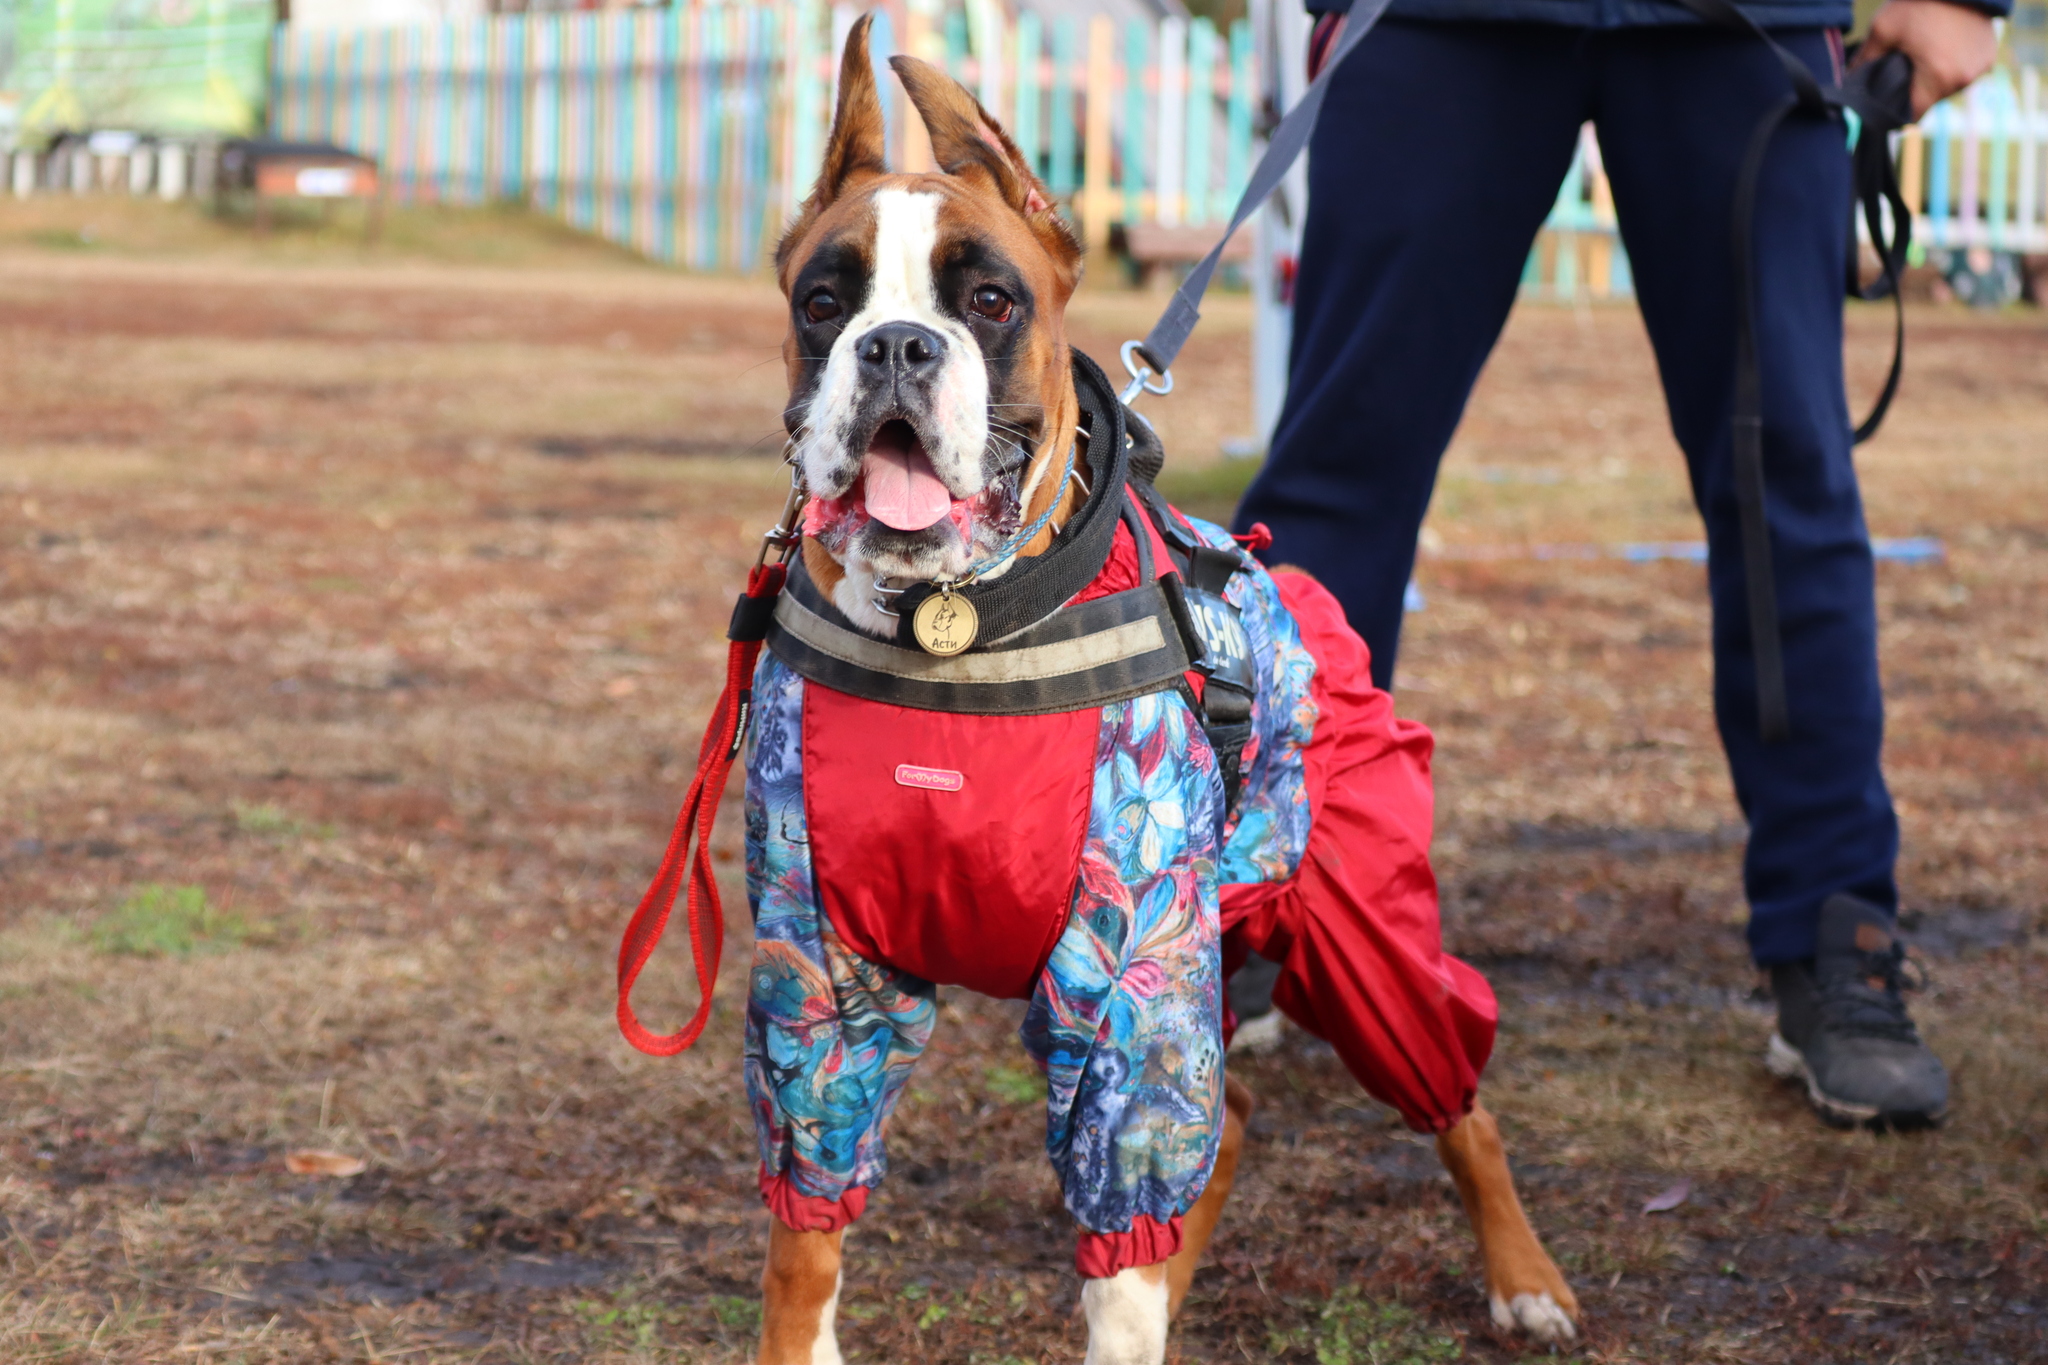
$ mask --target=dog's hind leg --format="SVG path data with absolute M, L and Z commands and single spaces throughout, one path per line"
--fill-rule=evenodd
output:
M 1225 1076 L 1225 1111 L 1221 1143 L 1207 1188 L 1183 1219 L 1183 1247 L 1168 1261 L 1169 1317 L 1177 1317 L 1201 1257 L 1221 1215 L 1231 1189 L 1248 1119 L 1256 1103 L 1251 1091 L 1233 1077 Z
M 1476 1103 L 1466 1118 L 1437 1138 L 1438 1153 L 1455 1183 L 1479 1242 L 1493 1319 L 1502 1329 L 1522 1331 L 1542 1343 L 1574 1339 L 1579 1308 L 1574 1294 L 1532 1230 L 1518 1198 L 1496 1122 L 1490 1113 Z
M 771 1218 L 769 1249 L 763 1280 L 762 1332 L 757 1365 L 840 1365 L 842 1357 L 836 1343 L 834 1320 L 840 1291 L 843 1229 L 831 1232 L 798 1232 Z

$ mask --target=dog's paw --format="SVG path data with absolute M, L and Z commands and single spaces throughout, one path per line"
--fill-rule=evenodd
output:
M 1491 1314 L 1495 1324 L 1505 1330 L 1522 1332 L 1538 1342 L 1552 1344 L 1567 1342 L 1576 1338 L 1577 1333 L 1572 1314 L 1548 1291 L 1537 1293 L 1520 1293 L 1507 1300 L 1494 1295 L 1490 1300 Z

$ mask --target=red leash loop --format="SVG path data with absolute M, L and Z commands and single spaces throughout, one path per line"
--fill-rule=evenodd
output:
M 751 682 L 772 608 L 786 580 L 785 563 L 757 563 L 734 613 L 725 684 L 704 734 L 696 770 L 660 866 L 627 927 L 619 955 L 617 1020 L 629 1044 L 653 1056 L 675 1056 L 694 1045 L 708 1021 L 723 942 L 725 916 L 708 852 L 718 808 L 751 711 Z M 656 1034 L 643 1026 L 630 1004 L 631 990 L 663 935 L 684 880 L 687 862 L 687 917 L 700 1000 L 693 1018 L 675 1034 Z

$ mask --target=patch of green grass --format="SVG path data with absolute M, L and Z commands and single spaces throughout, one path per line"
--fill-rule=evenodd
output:
M 1274 1354 L 1294 1358 L 1309 1356 L 1319 1365 L 1423 1365 L 1460 1359 L 1464 1352 L 1455 1337 L 1430 1331 L 1413 1310 L 1397 1303 L 1382 1303 L 1365 1298 L 1356 1287 L 1346 1286 L 1318 1308 L 1312 1308 L 1309 1320 L 1291 1329 L 1270 1334 L 1269 1348 Z
M 268 803 L 249 805 L 235 803 L 232 808 L 236 829 L 241 833 L 264 838 L 283 839 L 306 837 L 331 838 L 335 831 L 332 825 L 315 825 L 300 819 L 282 807 Z
M 1169 457 L 1168 465 L 1156 484 L 1160 492 L 1174 505 L 1186 513 L 1227 527 L 1238 503 L 1264 462 L 1256 459 L 1228 459 L 1201 466 L 1176 468 Z
M 989 1093 L 1000 1102 L 1007 1104 L 1026 1104 L 1040 1102 L 1046 1096 L 1044 1078 L 1034 1070 L 1015 1066 L 999 1065 L 986 1068 L 984 1079 Z
M 640 1301 L 636 1290 L 628 1289 L 620 1292 L 608 1303 L 591 1300 L 578 1300 L 572 1307 L 573 1312 L 600 1338 L 646 1348 L 655 1344 L 663 1326 L 675 1321 L 678 1315 L 656 1304 Z
M 241 917 L 213 906 L 201 886 L 167 886 L 152 883 L 142 886 L 125 898 L 112 914 L 102 919 L 91 931 L 91 943 L 101 953 L 150 957 L 188 956 L 199 950 L 222 951 L 239 946 L 249 937 L 249 926 Z
M 75 230 L 46 230 L 29 233 L 29 240 L 34 244 L 41 247 L 60 250 L 93 250 L 98 244 L 97 236 L 89 226 Z
M 708 1301 L 713 1315 L 722 1327 L 753 1330 L 759 1326 L 762 1305 L 756 1299 L 738 1296 L 714 1296 Z

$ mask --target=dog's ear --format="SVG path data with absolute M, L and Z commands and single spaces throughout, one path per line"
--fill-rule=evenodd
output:
M 979 180 L 1023 216 L 1055 257 L 1070 267 L 1079 262 L 1081 247 L 1053 205 L 1051 195 L 1001 126 L 962 85 L 930 64 L 911 56 L 897 55 L 889 60 L 927 129 L 936 162 L 948 175 Z
M 779 242 L 776 255 L 778 270 L 786 263 L 786 257 L 820 215 L 857 180 L 886 174 L 885 122 L 869 52 L 869 35 L 874 15 L 863 14 L 849 30 L 842 58 L 836 109 L 818 182 Z

